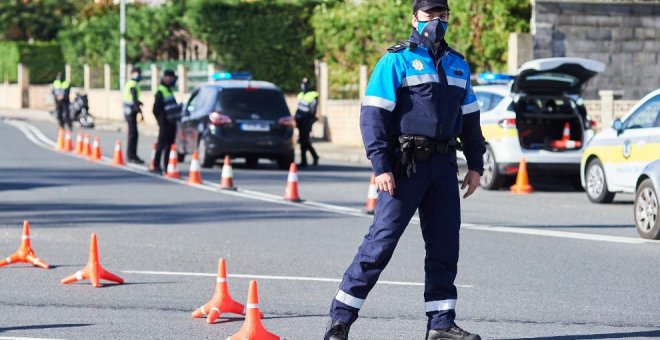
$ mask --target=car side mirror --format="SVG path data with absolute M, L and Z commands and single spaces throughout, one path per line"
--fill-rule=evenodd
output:
M 615 119 L 612 124 L 612 128 L 617 132 L 617 135 L 620 135 L 623 131 L 623 124 L 621 120 L 619 119 Z

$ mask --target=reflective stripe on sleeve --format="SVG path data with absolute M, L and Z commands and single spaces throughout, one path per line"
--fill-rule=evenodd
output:
M 479 111 L 479 106 L 477 101 L 475 101 L 469 104 L 463 105 L 461 107 L 462 112 L 464 115 L 467 114 Z
M 365 300 L 364 299 L 360 299 L 350 295 L 341 290 L 340 289 L 337 293 L 335 298 L 336 300 L 356 309 L 360 309 Z
M 388 100 L 384 98 L 373 96 L 366 96 L 363 101 L 362 104 L 364 106 L 371 106 L 381 108 L 389 111 L 393 111 L 396 105 L 396 103 L 392 101 Z
M 447 76 L 447 79 L 448 85 L 452 86 L 456 86 L 465 89 L 467 85 L 467 80 L 460 78 L 455 77 Z
M 441 300 L 431 301 L 425 302 L 425 306 L 426 312 L 444 311 L 451 310 L 455 309 L 457 300 L 455 299 L 449 299 L 447 300 Z
M 417 75 L 409 76 L 403 79 L 403 81 L 402 86 L 405 87 L 414 86 L 423 84 L 428 83 L 439 83 L 439 76 L 436 74 L 419 74 L 421 75 Z

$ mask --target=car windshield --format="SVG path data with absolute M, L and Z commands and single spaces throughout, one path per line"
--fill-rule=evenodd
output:
M 241 88 L 237 89 L 223 89 L 216 105 L 216 111 L 239 118 L 244 117 L 249 117 L 254 114 L 260 115 L 262 119 L 276 119 L 290 114 L 287 105 L 281 92 L 276 90 L 266 89 Z

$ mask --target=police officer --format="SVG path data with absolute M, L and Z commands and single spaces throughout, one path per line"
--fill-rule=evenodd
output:
M 301 162 L 299 166 L 304 167 L 308 167 L 307 158 L 307 151 L 309 151 L 313 158 L 313 165 L 318 165 L 319 157 L 312 145 L 310 135 L 313 123 L 317 120 L 316 114 L 318 102 L 319 93 L 313 90 L 308 78 L 303 78 L 300 85 L 301 87 L 301 92 L 297 95 L 298 104 L 295 116 L 296 124 L 299 131 L 299 141 L 301 152 Z
M 139 164 L 144 164 L 144 161 L 137 156 L 138 129 L 137 128 L 137 115 L 139 114 L 142 120 L 144 120 L 141 110 L 142 103 L 140 100 L 141 91 L 138 84 L 141 79 L 141 69 L 138 67 L 133 67 L 130 75 L 131 79 L 127 81 L 124 87 L 123 99 L 124 105 L 124 114 L 128 125 L 127 148 L 127 156 L 128 162 Z
M 164 71 L 163 76 L 157 90 L 153 108 L 153 112 L 157 120 L 159 126 L 158 143 L 154 158 L 155 168 L 151 171 L 157 173 L 162 173 L 163 169 L 167 170 L 169 151 L 175 140 L 176 132 L 176 124 L 181 112 L 181 106 L 177 104 L 172 89 L 176 83 L 177 77 L 174 71 L 169 69 Z M 163 161 L 163 167 L 160 166 L 161 156 Z
M 69 111 L 70 101 L 69 94 L 70 96 L 70 82 L 66 79 L 62 72 L 59 72 L 56 77 L 52 85 L 52 93 L 55 101 L 57 117 L 60 128 L 64 128 L 66 126 L 70 131 L 72 128 L 72 124 Z
M 457 289 L 454 284 L 459 252 L 460 204 L 455 148 L 462 147 L 467 160 L 469 170 L 461 189 L 469 188 L 463 197 L 467 198 L 476 190 L 483 168 L 484 142 L 480 126 L 480 111 L 470 83 L 470 69 L 463 56 L 449 47 L 443 37 L 448 27 L 449 9 L 447 0 L 415 0 L 413 4 L 412 33 L 408 40 L 390 47 L 373 70 L 361 108 L 360 124 L 363 141 L 374 172 L 379 191 L 373 223 L 345 274 L 331 305 L 330 320 L 325 336 L 326 340 L 347 340 L 351 324 L 356 320 L 361 306 L 391 257 L 398 241 L 414 213 L 418 208 L 426 252 L 425 265 L 425 310 L 428 317 L 426 339 L 455 339 L 478 340 L 480 336 L 468 333 L 454 323 Z

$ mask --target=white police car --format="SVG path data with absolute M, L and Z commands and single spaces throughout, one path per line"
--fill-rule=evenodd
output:
M 638 103 L 621 119 L 615 120 L 611 127 L 600 132 L 589 142 L 583 154 L 581 162 L 581 181 L 589 199 L 596 203 L 610 203 L 613 199 L 616 192 L 634 193 L 640 183 L 638 179 L 645 166 L 660 158 L 660 88 L 646 96 Z
M 484 155 L 484 173 L 481 179 L 481 186 L 487 189 L 497 189 L 503 185 L 507 179 L 513 178 L 517 173 L 520 160 L 524 157 L 529 167 L 547 171 L 551 175 L 559 175 L 568 173 L 575 176 L 576 187 L 579 180 L 578 174 L 583 145 L 593 136 L 593 123 L 588 116 L 580 96 L 584 84 L 591 78 L 604 70 L 604 64 L 597 61 L 580 58 L 549 58 L 535 60 L 525 63 L 518 71 L 516 77 L 488 74 L 482 76 L 480 82 L 501 84 L 474 87 L 481 109 L 481 123 L 487 149 Z

